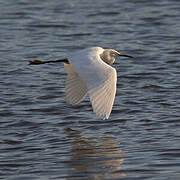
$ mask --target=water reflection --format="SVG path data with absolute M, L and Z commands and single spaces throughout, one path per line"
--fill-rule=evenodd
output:
M 124 160 L 122 157 L 122 152 L 120 148 L 118 146 L 119 143 L 116 142 L 114 137 L 109 137 L 107 136 L 94 139 L 90 138 L 87 138 L 83 137 L 79 131 L 75 131 L 71 129 L 67 129 L 67 130 L 69 137 L 72 141 L 71 157 L 69 161 L 67 162 L 68 172 L 69 177 L 68 180 L 73 180 L 75 179 L 82 180 L 85 178 L 90 180 L 97 179 L 110 179 L 123 177 L 126 175 L 125 174 L 121 172 L 121 167 L 120 167 Z

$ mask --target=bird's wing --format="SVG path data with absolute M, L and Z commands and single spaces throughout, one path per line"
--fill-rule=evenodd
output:
M 95 112 L 97 117 L 105 119 L 109 119 L 108 118 L 111 112 L 114 101 L 116 90 L 116 85 L 117 77 L 116 70 L 107 64 L 102 61 L 99 55 L 99 54 L 103 53 L 101 49 L 89 49 L 87 52 L 85 51 L 80 52 L 80 53 L 69 58 L 70 63 L 74 69 L 87 85 L 88 91 L 94 112 Z
M 114 101 L 116 90 L 116 71 L 112 69 L 112 71 L 106 74 L 107 79 L 106 80 L 106 81 L 100 83 L 100 85 L 89 90 L 90 99 L 93 107 L 93 111 L 95 112 L 97 116 L 104 119 L 108 119 L 110 114 L 112 110 L 112 108 Z
M 68 104 L 74 105 L 79 103 L 84 100 L 87 94 L 87 90 L 88 92 L 86 85 L 82 79 L 74 70 L 71 65 L 64 63 L 64 66 L 67 71 L 68 75 L 66 81 L 66 99 Z

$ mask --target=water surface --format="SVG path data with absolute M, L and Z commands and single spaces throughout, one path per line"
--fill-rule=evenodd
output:
M 39 179 L 94 180 L 98 179 L 151 180 L 180 180 L 180 174 L 180 89 L 180 72 L 179 49 L 180 41 L 180 2 L 176 0 L 143 1 L 113 0 L 109 1 L 103 0 L 97 2 L 93 0 L 85 1 L 80 0 L 58 1 L 39 0 L 37 1 L 19 0 L 17 1 L 4 1 L 0 3 L 0 92 L 0 179 L 14 180 L 27 179 L 31 180 Z M 78 106 L 72 107 L 66 104 L 65 95 L 65 83 L 66 73 L 62 64 L 56 65 L 28 66 L 28 61 L 34 59 L 43 59 L 47 60 L 58 59 L 80 49 L 92 46 L 98 46 L 115 49 L 125 54 L 133 55 L 136 59 L 118 58 L 114 66 L 118 71 L 117 93 L 113 110 L 109 119 L 105 121 L 95 118 L 88 98 Z

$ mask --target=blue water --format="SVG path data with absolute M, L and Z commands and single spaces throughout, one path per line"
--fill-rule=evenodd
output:
M 127 0 L 96 1 L 68 0 L 54 1 L 42 0 L 22 0 L 12 1 L 0 1 L 0 117 L 0 179 L 13 180 L 44 180 L 48 179 L 69 180 L 102 180 L 107 179 L 115 180 L 119 179 L 128 180 L 180 180 L 180 92 L 180 57 L 180 0 L 154 0 L 150 1 L 140 0 L 133 1 Z M 65 56 L 80 49 L 98 45 L 104 48 L 113 48 L 125 54 L 132 55 L 135 59 L 117 58 L 114 66 L 117 70 L 118 76 L 116 100 L 110 118 L 104 121 L 96 118 L 92 112 L 92 108 L 88 98 L 79 105 L 72 107 L 66 103 L 65 94 L 65 85 L 66 73 L 62 64 L 56 65 L 29 66 L 27 61 L 35 59 L 54 60 Z

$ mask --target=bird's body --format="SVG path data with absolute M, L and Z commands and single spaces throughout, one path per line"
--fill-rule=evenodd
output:
M 83 100 L 88 92 L 93 109 L 97 116 L 101 118 L 106 119 L 109 117 L 113 104 L 116 91 L 116 70 L 104 62 L 100 57 L 101 54 L 103 54 L 104 49 L 97 47 L 92 47 L 94 48 L 89 48 L 78 52 L 78 53 L 68 57 L 69 63 L 71 64 L 65 64 L 65 67 L 68 73 L 68 76 L 66 86 L 67 101 L 72 105 L 77 104 Z
M 116 83 L 117 79 L 116 70 L 109 64 L 113 64 L 117 55 L 122 56 L 130 57 L 132 56 L 122 55 L 118 52 L 112 49 L 104 49 L 100 47 L 94 47 L 81 50 L 68 56 L 67 58 L 62 60 L 57 60 L 60 62 L 64 62 L 64 66 L 68 74 L 66 82 L 66 98 L 68 103 L 73 105 L 78 104 L 85 99 L 88 94 L 90 96 L 90 100 L 92 104 L 93 110 L 97 117 L 104 119 L 108 119 L 112 109 L 116 92 Z M 31 61 L 30 64 L 36 64 L 35 61 Z M 47 63 L 47 61 L 43 61 L 42 63 L 37 63 L 40 64 Z M 53 61 L 48 61 L 51 62 Z

